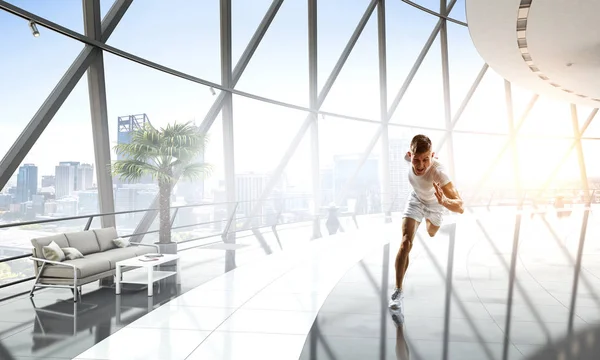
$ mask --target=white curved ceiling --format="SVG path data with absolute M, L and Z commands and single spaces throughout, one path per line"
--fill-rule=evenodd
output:
M 509 81 L 541 94 L 553 96 L 569 102 L 600 108 L 600 1 L 596 0 L 466 0 L 466 10 L 470 33 L 476 48 L 484 60 L 498 73 Z

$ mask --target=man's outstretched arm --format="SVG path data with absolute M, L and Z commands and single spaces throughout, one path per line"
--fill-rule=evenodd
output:
M 463 201 L 458 192 L 458 191 L 450 181 L 449 183 L 441 187 L 436 183 L 434 183 L 435 193 L 437 199 L 440 204 L 449 210 L 460 214 L 464 213 Z

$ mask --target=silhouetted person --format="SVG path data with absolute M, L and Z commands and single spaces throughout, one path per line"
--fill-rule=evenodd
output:
M 330 235 L 336 234 L 337 232 L 341 227 L 341 226 L 338 215 L 338 207 L 334 204 L 330 204 L 330 206 L 328 210 L 328 217 L 326 221 L 326 226 Z

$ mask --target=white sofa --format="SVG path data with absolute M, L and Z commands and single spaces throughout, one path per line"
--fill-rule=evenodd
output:
M 130 246 L 122 248 L 117 247 L 112 241 L 118 237 L 116 228 L 107 228 L 60 234 L 31 240 L 33 247 L 31 259 L 34 263 L 36 278 L 29 296 L 33 298 L 34 290 L 39 287 L 55 287 L 72 289 L 74 296 L 75 303 L 81 294 L 81 286 L 85 284 L 115 275 L 116 262 L 149 253 L 158 253 L 160 248 L 156 245 L 152 245 L 130 242 Z M 48 245 L 53 241 L 61 248 L 76 248 L 84 257 L 72 260 L 56 261 L 49 260 L 44 257 L 43 247 Z

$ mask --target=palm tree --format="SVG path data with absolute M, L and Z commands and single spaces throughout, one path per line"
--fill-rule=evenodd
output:
M 211 167 L 207 164 L 196 162 L 197 158 L 204 150 L 207 140 L 191 122 L 181 124 L 175 123 L 164 128 L 157 129 L 148 123 L 142 128 L 132 131 L 131 142 L 118 144 L 114 148 L 117 154 L 122 155 L 126 159 L 115 161 L 112 166 L 112 173 L 125 181 L 135 181 L 145 176 L 149 176 L 158 181 L 159 191 L 159 218 L 160 222 L 159 243 L 164 244 L 171 243 L 171 233 L 170 200 L 173 187 L 179 178 L 194 180 L 202 178 L 209 173 Z

